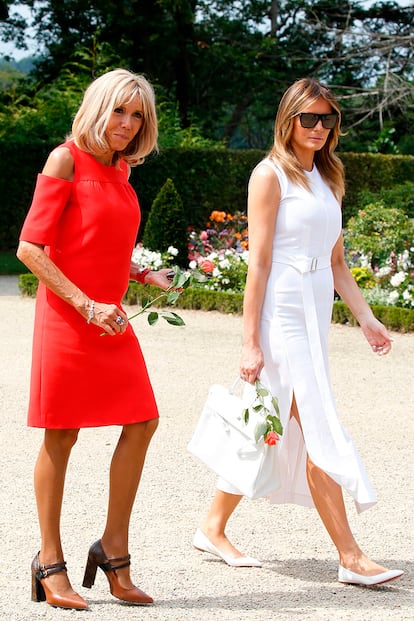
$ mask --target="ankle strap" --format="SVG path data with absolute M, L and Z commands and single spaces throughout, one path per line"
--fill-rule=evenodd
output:
M 47 578 L 49 576 L 62 571 L 67 571 L 66 564 L 65 560 L 57 563 L 49 564 L 39 564 L 38 569 L 37 567 L 36 575 L 39 580 Z
M 103 564 L 102 562 L 101 568 L 106 572 L 111 571 L 115 571 L 119 569 L 127 567 L 131 565 L 130 558 L 130 553 L 127 556 L 115 558 L 108 558 Z M 114 563 L 120 563 L 115 565 Z

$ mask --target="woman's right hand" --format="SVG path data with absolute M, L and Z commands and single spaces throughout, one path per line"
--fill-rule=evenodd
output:
M 264 359 L 262 349 L 257 345 L 248 345 L 244 344 L 242 350 L 240 365 L 240 375 L 241 379 L 252 384 L 259 379 L 260 373 L 264 365 Z
M 128 320 L 127 316 L 117 305 L 95 302 L 94 307 L 94 316 L 90 322 L 100 327 L 108 334 L 113 336 L 122 334 L 126 331 L 128 324 Z

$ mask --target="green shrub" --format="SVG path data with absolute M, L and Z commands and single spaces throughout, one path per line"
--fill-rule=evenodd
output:
M 410 181 L 406 181 L 405 183 L 398 184 L 389 188 L 383 188 L 376 192 L 369 190 L 362 190 L 358 198 L 361 207 L 372 203 L 381 202 L 388 208 L 396 208 L 404 211 L 409 218 L 414 218 L 414 183 Z
M 371 308 L 375 316 L 389 329 L 405 333 L 414 331 L 414 310 L 410 309 L 392 306 L 372 306 Z M 332 323 L 348 324 L 352 326 L 359 325 L 350 310 L 343 301 L 335 301 L 333 308 Z
M 383 189 L 391 188 L 402 184 L 406 181 L 414 178 L 414 156 L 388 155 L 373 153 L 338 153 L 345 167 L 346 185 L 346 191 L 343 208 L 343 221 L 345 226 L 350 217 L 356 215 L 360 207 L 359 196 L 361 191 L 368 190 L 374 193 L 378 193 Z
M 23 273 L 18 278 L 18 285 L 19 289 L 22 293 L 24 295 L 31 297 L 36 297 L 37 290 L 38 286 L 38 278 L 31 273 Z
M 414 236 L 414 224 L 402 210 L 394 208 L 386 208 L 383 203 L 373 203 L 366 206 L 358 212 L 357 216 L 350 218 L 344 236 L 346 247 L 353 252 L 362 252 L 371 258 L 372 267 L 384 265 L 392 253 L 401 253 L 412 244 Z
M 150 250 L 162 253 L 166 252 L 171 245 L 178 251 L 177 264 L 186 268 L 188 261 L 187 234 L 187 225 L 184 212 L 182 200 L 177 191 L 172 180 L 168 178 L 160 190 L 152 205 L 145 228 L 143 238 L 143 245 Z
M 15 274 L 21 274 L 26 272 L 27 270 L 26 266 L 17 258 L 14 252 L 0 252 L 0 274 L 10 275 Z

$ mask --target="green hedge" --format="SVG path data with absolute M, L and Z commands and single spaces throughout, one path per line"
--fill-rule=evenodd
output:
M 374 314 L 388 329 L 405 333 L 414 331 L 414 310 L 392 306 L 379 306 L 375 305 L 371 307 Z M 357 323 L 351 312 L 344 302 L 336 301 L 334 304 L 332 320 L 334 323 L 347 324 L 355 326 Z
M 152 203 L 167 178 L 171 178 L 183 201 L 187 223 L 196 227 L 204 226 L 212 210 L 223 210 L 231 213 L 244 210 L 246 206 L 247 184 L 251 171 L 265 154 L 262 150 L 165 149 L 158 155 L 149 157 L 144 165 L 133 169 L 131 180 L 138 194 L 142 209 L 141 236 Z M 30 203 L 37 174 L 42 168 L 48 153 L 55 145 L 36 144 L 26 143 L 23 152 L 20 146 L 9 142 L 0 142 L 1 155 L 0 162 L 0 192 L 2 207 L 0 211 L 0 250 L 15 250 L 19 232 Z M 344 223 L 358 211 L 357 194 L 364 189 L 376 190 L 388 188 L 414 178 L 414 156 L 396 156 L 377 154 L 340 153 L 346 172 L 347 193 L 344 202 Z
M 210 291 L 204 289 L 190 288 L 184 290 L 181 294 L 173 308 L 179 308 L 192 310 L 217 311 L 224 313 L 242 314 L 243 294 Z M 388 329 L 405 333 L 414 331 L 414 310 L 390 306 L 373 306 L 372 309 L 375 315 Z M 143 298 L 155 298 L 159 292 L 159 289 L 148 285 L 144 286 L 131 282 L 125 297 L 124 302 L 129 305 L 141 305 Z M 332 322 L 342 324 L 357 325 L 356 321 L 348 307 L 342 301 L 335 301 L 333 309 Z M 36 296 L 37 284 L 37 278 L 31 274 L 24 274 L 19 276 L 18 284 L 22 293 L 31 297 Z M 163 307 L 163 300 L 153 305 Z

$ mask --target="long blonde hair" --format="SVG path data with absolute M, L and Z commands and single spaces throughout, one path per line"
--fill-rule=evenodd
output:
M 322 149 L 315 152 L 314 161 L 317 168 L 323 179 L 329 186 L 339 201 L 343 198 L 345 190 L 344 171 L 342 162 L 334 152 L 341 134 L 340 126 L 341 114 L 339 106 L 335 98 L 329 89 L 316 80 L 308 78 L 298 80 L 291 85 L 284 94 L 280 102 L 276 116 L 274 132 L 274 144 L 268 155 L 281 166 L 290 180 L 309 190 L 309 182 L 296 156 L 291 143 L 295 117 L 318 99 L 322 98 L 328 102 L 332 108 L 338 115 L 338 121 L 334 128 L 330 130 L 327 140 Z
M 74 139 L 79 147 L 95 156 L 103 155 L 110 150 L 105 134 L 110 116 L 117 107 L 127 104 L 136 96 L 140 97 L 143 113 L 143 123 L 138 133 L 124 150 L 115 154 L 115 159 L 123 159 L 132 167 L 143 163 L 145 157 L 157 148 L 158 129 L 154 93 L 152 86 L 143 76 L 135 74 L 125 69 L 115 69 L 104 74 L 92 82 L 86 90 L 81 104 L 72 124 L 72 132 L 67 139 Z

